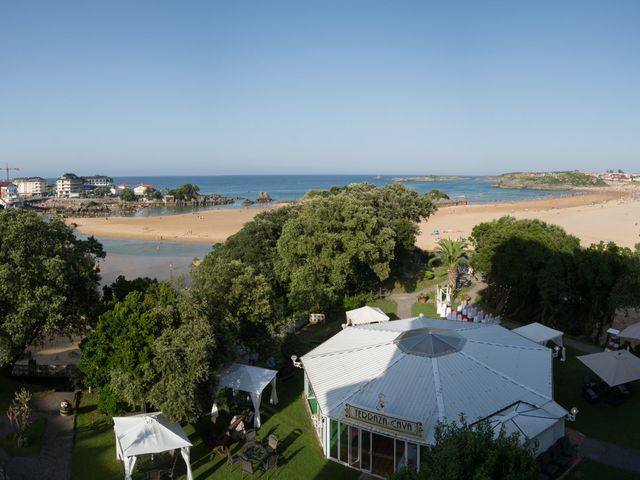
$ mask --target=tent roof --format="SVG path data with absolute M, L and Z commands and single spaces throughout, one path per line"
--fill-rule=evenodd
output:
M 352 325 L 365 324 L 389 321 L 389 317 L 380 308 L 376 307 L 365 306 L 360 308 L 348 311 L 346 313 L 348 323 Z
M 505 433 L 509 435 L 516 432 L 527 439 L 533 439 L 551 427 L 561 418 L 565 417 L 567 414 L 566 410 L 559 405 L 555 401 L 551 401 L 539 407 L 523 402 L 519 402 L 497 413 L 489 418 L 489 422 L 496 434 L 504 427 Z
M 161 412 L 155 412 L 125 417 L 113 417 L 115 434 L 122 453 L 126 457 L 152 453 L 157 453 L 184 447 L 190 447 L 192 444 L 180 426 L 166 419 Z
M 344 418 L 345 402 L 375 412 L 378 406 L 380 393 L 384 394 L 385 415 L 423 422 L 425 433 L 424 443 L 433 443 L 435 426 L 439 420 L 455 421 L 461 413 L 470 419 L 486 418 L 520 401 L 536 406 L 546 405 L 552 398 L 552 357 L 551 350 L 497 325 L 473 323 L 416 317 L 417 318 L 346 328 L 304 356 L 302 361 L 322 413 L 337 419 Z M 427 339 L 428 331 L 437 332 L 435 341 Z M 403 333 L 417 330 L 419 335 L 412 337 Z M 436 355 L 414 353 L 414 349 L 430 352 Z
M 621 350 L 617 351 L 607 351 L 575 357 L 579 360 L 593 371 L 610 386 L 614 386 L 626 383 L 640 379 L 640 359 L 626 350 Z
M 277 374 L 278 371 L 244 364 L 234 363 L 222 370 L 219 374 L 219 384 L 222 386 L 245 392 L 254 393 L 261 393 Z
M 563 332 L 549 327 L 536 322 L 524 326 L 513 329 L 512 331 L 539 344 L 545 344 L 549 341 L 553 341 L 559 345 L 562 345 L 562 340 Z

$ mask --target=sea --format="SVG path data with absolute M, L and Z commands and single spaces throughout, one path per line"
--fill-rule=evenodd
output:
M 220 207 L 200 207 L 205 209 L 234 207 L 241 204 L 243 199 L 254 200 L 262 192 L 267 192 L 275 202 L 299 199 L 310 189 L 325 190 L 335 186 L 340 187 L 359 182 L 367 182 L 379 186 L 396 182 L 396 178 L 413 175 L 219 175 L 215 176 L 132 176 L 114 177 L 114 183 L 134 186 L 141 183 L 150 184 L 159 190 L 171 189 L 186 183 L 198 185 L 202 194 L 217 194 L 238 199 L 232 204 Z M 110 284 L 119 274 L 129 278 L 144 276 L 177 282 L 188 285 L 190 268 L 194 258 L 203 258 L 213 247 L 208 245 L 163 242 L 159 244 L 152 242 L 99 238 L 108 256 L 101 264 L 102 284 Z M 443 191 L 453 199 L 465 199 L 469 203 L 503 202 L 555 196 L 572 193 L 568 191 L 544 191 L 517 189 L 500 189 L 491 187 L 494 182 L 478 177 L 467 176 L 451 180 L 420 182 L 400 182 L 422 194 L 435 189 Z M 185 207 L 180 209 L 172 208 L 144 209 L 134 215 L 141 216 L 183 213 L 198 209 L 193 207 Z

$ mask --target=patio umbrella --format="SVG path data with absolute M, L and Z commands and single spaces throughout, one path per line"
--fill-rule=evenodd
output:
M 604 381 L 610 386 L 614 386 L 634 381 L 640 379 L 640 358 L 639 358 L 625 350 L 607 351 L 576 357 L 593 371 Z
M 631 325 L 620 332 L 619 336 L 623 338 L 632 339 L 636 339 L 640 340 L 640 322 L 639 322 L 632 325 Z

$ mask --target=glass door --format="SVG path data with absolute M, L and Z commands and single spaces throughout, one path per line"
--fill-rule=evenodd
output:
M 360 469 L 360 450 L 359 446 L 360 433 L 360 429 L 356 427 L 350 426 L 349 429 L 349 465 L 354 468 Z

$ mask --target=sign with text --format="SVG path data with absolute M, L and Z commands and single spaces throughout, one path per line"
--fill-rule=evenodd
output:
M 424 430 L 423 423 L 402 418 L 390 416 L 380 412 L 376 412 L 368 410 L 352 405 L 345 403 L 344 408 L 344 417 L 360 423 L 371 425 L 391 432 L 414 437 L 417 439 L 424 439 Z

